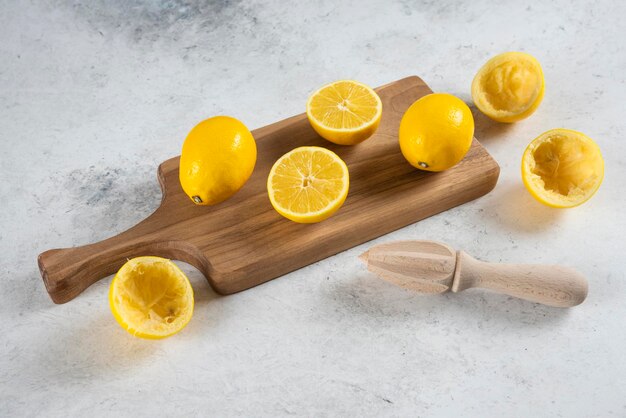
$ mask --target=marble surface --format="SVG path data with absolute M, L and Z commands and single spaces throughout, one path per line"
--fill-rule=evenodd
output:
M 621 1 L 359 1 L 259 2 L 233 1 L 8 1 L 0 2 L 0 416 L 477 416 L 550 416 L 589 417 L 626 416 L 626 290 L 624 269 L 626 120 L 624 114 L 626 55 L 624 51 L 626 3 Z M 590 290 L 585 304 L 566 311 L 480 291 L 420 297 L 387 284 L 365 271 L 356 257 L 371 244 L 360 246 L 243 293 L 220 298 L 194 268 L 184 265 L 196 293 L 196 312 L 189 326 L 175 338 L 154 342 L 131 338 L 113 321 L 107 302 L 108 277 L 70 303 L 56 306 L 48 299 L 35 262 L 42 250 L 90 243 L 120 232 L 146 217 L 161 201 L 155 174 L 159 162 L 178 154 L 185 135 L 195 123 L 214 114 L 233 114 L 253 129 L 303 111 L 305 97 L 323 82 L 350 77 L 375 86 L 416 73 L 436 91 L 452 92 L 470 103 L 469 88 L 474 73 L 490 56 L 510 49 L 532 52 L 543 64 L 547 85 L 545 100 L 534 117 L 515 125 L 499 125 L 476 113 L 476 135 L 501 165 L 500 183 L 489 195 L 376 240 L 419 238 L 445 241 L 486 261 L 560 263 L 577 268 L 589 278 Z M 597 195 L 584 206 L 568 211 L 551 210 L 533 201 L 520 182 L 519 161 L 527 142 L 554 126 L 581 130 L 597 141 L 605 155 L 606 177 Z

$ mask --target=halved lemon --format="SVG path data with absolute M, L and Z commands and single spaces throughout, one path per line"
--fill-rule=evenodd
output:
M 170 260 L 163 258 L 151 256 L 144 256 L 131 259 L 122 266 L 115 276 L 111 284 L 109 294 L 110 307 L 115 318 L 122 327 L 134 336 L 149 339 L 158 339 L 170 336 L 178 332 L 184 328 L 192 317 L 194 305 L 193 290 L 186 275 Z
M 493 57 L 483 65 L 474 78 L 471 87 L 471 93 L 475 104 L 482 113 L 497 121 L 511 123 L 527 118 L 538 108 L 544 96 L 545 84 L 544 76 L 540 63 L 530 54 L 519 52 L 506 52 Z
M 349 175 L 347 166 L 342 159 L 333 152 L 325 148 L 309 146 L 296 148 L 284 155 L 275 162 L 268 177 L 267 186 L 270 201 L 275 210 L 283 216 L 295 222 L 302 223 L 315 223 L 326 219 L 335 213 L 343 204 L 347 196 L 349 188 Z
M 521 171 L 524 184 L 533 197 L 542 203 L 552 207 L 561 208 L 567 208 L 577 206 L 587 201 L 595 194 L 603 180 L 604 172 L 604 162 L 598 145 L 590 138 L 580 132 L 564 129 L 553 129 L 542 134 L 530 143 L 523 154 Z
M 341 80 L 325 85 L 309 96 L 306 108 L 307 116 L 314 130 L 322 137 L 334 143 L 342 145 L 353 145 L 361 142 L 368 138 L 375 132 L 379 125 L 382 113 L 382 103 L 376 92 L 364 84 L 350 80 Z

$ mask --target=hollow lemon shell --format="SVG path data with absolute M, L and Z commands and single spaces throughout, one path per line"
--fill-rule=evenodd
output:
M 480 111 L 495 121 L 509 123 L 517 122 L 528 117 L 536 111 L 542 101 L 545 90 L 545 78 L 540 64 L 536 58 L 529 54 L 521 52 L 506 52 L 493 57 L 482 66 L 472 81 L 471 92 L 474 103 Z
M 109 291 L 109 303 L 112 314 L 121 327 L 134 336 L 146 339 L 160 339 L 168 337 L 181 331 L 188 323 L 193 315 L 194 303 L 194 297 L 193 290 L 185 274 L 171 261 L 165 258 L 150 256 L 143 256 L 131 259 L 124 264 L 113 278 Z
M 560 128 L 545 132 L 531 142 L 527 147 L 522 158 L 521 173 L 524 184 L 531 195 L 540 202 L 551 207 L 560 208 L 568 208 L 577 206 L 589 200 L 598 191 L 604 176 L 604 163 L 599 146 L 590 138 L 580 132 Z

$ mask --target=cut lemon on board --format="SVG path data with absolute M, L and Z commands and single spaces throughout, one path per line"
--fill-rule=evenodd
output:
M 598 145 L 591 139 L 582 133 L 565 129 L 553 129 L 542 134 L 530 143 L 523 154 L 521 171 L 524 184 L 533 197 L 542 203 L 552 207 L 561 208 L 567 208 L 577 206 L 589 200 L 598 189 L 603 179 L 604 171 L 604 162 Z
M 496 121 L 511 123 L 527 118 L 538 108 L 544 96 L 545 84 L 544 76 L 540 63 L 532 56 L 526 53 L 518 52 L 506 52 L 491 58 L 478 72 L 472 82 L 471 93 L 475 104 L 481 112 Z
M 115 276 L 111 284 L 109 294 L 110 307 L 115 318 L 120 325 L 131 334 L 137 337 L 152 339 L 158 339 L 170 336 L 178 332 L 184 328 L 192 317 L 194 305 L 193 290 L 185 274 L 171 261 L 164 258 L 149 256 L 132 258 L 122 266 Z
M 361 142 L 368 138 L 375 132 L 379 125 L 382 113 L 382 102 L 375 91 L 362 83 L 350 80 L 342 80 L 325 85 L 312 94 L 308 99 L 306 109 L 308 119 L 315 131 L 324 138 L 334 143 L 342 145 L 353 145 Z
M 270 201 L 275 210 L 283 216 L 295 222 L 304 223 L 315 223 L 326 219 L 335 213 L 342 205 L 347 197 L 349 186 L 349 175 L 347 166 L 342 159 L 333 152 L 325 148 L 309 146 L 296 148 L 279 158 L 273 166 L 268 177 L 267 186 Z

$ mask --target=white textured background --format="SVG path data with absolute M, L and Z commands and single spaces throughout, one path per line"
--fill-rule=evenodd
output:
M 626 292 L 624 265 L 626 152 L 624 19 L 626 8 L 624 1 L 353 1 L 253 2 L 121 1 L 6 1 L 0 1 L 0 416 L 287 416 L 548 416 L 587 417 L 626 416 Z M 185 135 L 198 121 L 215 114 L 233 114 L 253 129 L 303 111 L 306 95 L 323 83 L 340 78 L 355 78 L 374 87 L 414 73 L 424 78 L 434 90 L 453 93 L 468 101 L 473 74 L 491 55 L 511 49 L 532 52 L 543 64 L 547 86 L 544 102 L 532 118 L 512 126 L 497 125 L 476 114 L 477 136 L 502 166 L 498 187 L 485 197 L 380 238 L 377 242 L 406 238 L 438 239 L 490 261 L 560 263 L 580 269 L 590 280 L 590 294 L 584 305 L 564 311 L 475 290 L 455 295 L 417 296 L 386 284 L 365 271 L 356 258 L 369 243 L 243 293 L 219 298 L 195 269 L 187 266 L 197 297 L 195 316 L 187 329 L 172 339 L 154 342 L 130 338 L 114 321 L 107 305 L 108 279 L 102 280 L 69 304 L 55 306 L 48 298 L 37 269 L 36 256 L 45 249 L 85 244 L 116 234 L 146 217 L 161 201 L 155 174 L 159 162 L 178 154 Z M 566 212 L 545 208 L 531 199 L 520 182 L 519 161 L 527 142 L 554 126 L 580 130 L 596 140 L 605 154 L 606 176 L 599 193 L 586 205 Z

